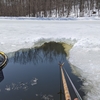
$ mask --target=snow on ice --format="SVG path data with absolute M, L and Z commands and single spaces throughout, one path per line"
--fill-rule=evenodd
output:
M 72 65 L 77 66 L 73 69 L 75 70 L 79 69 L 78 73 L 79 73 L 81 79 L 84 80 L 83 87 L 86 93 L 86 95 L 85 100 L 100 100 L 100 55 L 100 19 L 98 18 L 82 18 L 71 20 L 73 19 L 67 20 L 69 19 L 59 20 L 41 20 L 37 19 L 31 20 L 33 19 L 17 18 L 2 18 L 4 17 L 0 18 L 0 51 L 2 51 L 8 54 L 11 52 L 13 52 L 22 48 L 29 48 L 41 45 L 45 42 L 49 42 L 51 41 L 68 43 L 73 45 L 72 49 L 69 52 L 69 57 L 68 59 Z

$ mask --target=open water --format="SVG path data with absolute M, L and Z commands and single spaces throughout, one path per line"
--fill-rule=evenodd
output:
M 0 100 L 64 100 L 64 95 L 61 77 L 60 71 L 59 62 L 63 62 L 65 63 L 63 67 L 65 68 L 72 80 L 79 92 L 82 97 L 84 96 L 84 94 L 81 89 L 82 82 L 81 81 L 78 77 L 73 74 L 69 64 L 67 60 L 66 59 L 67 56 L 61 43 L 49 42 L 51 43 L 46 43 L 41 46 L 42 47 L 37 47 L 29 49 L 22 49 L 13 53 L 14 55 L 10 58 L 9 59 L 8 63 L 4 69 L 0 71 Z M 71 92 L 72 100 L 76 97 L 71 89 L 72 89 L 69 84 L 71 83 L 68 83 L 69 87 L 69 89 Z

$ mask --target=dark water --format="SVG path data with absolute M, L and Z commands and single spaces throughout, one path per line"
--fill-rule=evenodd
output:
M 25 49 L 17 51 L 12 58 L 10 58 L 8 63 L 6 67 L 1 71 L 0 72 L 0 100 L 64 100 L 63 88 L 61 80 L 60 69 L 58 64 L 60 62 L 58 61 L 65 62 L 64 67 L 67 71 L 75 85 L 79 92 L 82 97 L 84 94 L 80 89 L 80 87 L 82 83 L 76 76 L 71 73 L 71 70 L 69 65 L 66 59 L 66 54 L 64 51 L 64 49 L 60 43 L 50 42 L 51 43 L 46 43 L 40 47 L 39 47 L 32 49 Z M 72 100 L 76 97 L 75 96 L 73 92 L 71 91 L 72 89 L 70 86 L 70 90 L 72 94 Z M 69 86 L 71 85 L 68 82 Z

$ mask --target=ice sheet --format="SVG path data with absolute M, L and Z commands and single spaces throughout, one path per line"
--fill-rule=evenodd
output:
M 38 20 L 20 19 L 20 20 L 16 18 L 15 19 L 7 18 L 0 18 L 0 51 L 2 51 L 8 54 L 11 52 L 18 50 L 22 48 L 30 48 L 41 45 L 45 42 L 55 41 L 56 42 L 62 42 L 70 44 L 73 44 L 73 46 L 69 53 L 69 60 L 71 64 L 72 64 L 81 70 L 79 73 L 80 73 L 81 79 L 85 80 L 84 81 L 83 85 L 84 84 L 83 88 L 85 89 L 86 93 L 86 100 L 100 100 L 100 76 L 100 60 L 99 62 L 100 56 L 100 20 L 95 20 L 90 18 L 84 20 L 80 18 L 79 20 Z

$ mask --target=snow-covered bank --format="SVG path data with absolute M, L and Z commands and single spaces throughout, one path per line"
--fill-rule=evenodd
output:
M 0 19 L 0 51 L 2 51 L 6 53 L 12 52 L 22 48 L 30 48 L 36 46 L 42 45 L 44 42 L 48 42 L 52 41 L 61 42 L 67 43 L 74 44 L 74 45 L 70 51 L 69 56 L 69 61 L 74 65 L 82 70 L 80 74 L 85 80 L 84 84 L 84 88 L 86 88 L 87 92 L 86 100 L 100 100 L 100 91 L 99 93 L 100 85 L 100 63 L 99 58 L 100 60 L 100 20 L 73 20 L 64 21 L 66 20 L 44 20 L 20 20 L 22 19 L 18 20 L 14 19 L 13 20 L 9 19 L 2 19 L 4 18 Z
M 90 39 L 86 40 L 85 39 L 83 40 L 78 41 L 70 51 L 70 55 L 69 60 L 70 61 L 72 65 L 77 66 L 81 71 L 77 73 L 80 73 L 82 80 L 84 80 L 83 86 L 84 85 L 83 89 L 85 90 L 86 96 L 85 100 L 100 100 L 100 79 L 99 81 L 100 75 L 100 60 L 99 62 L 100 56 L 100 44 L 99 40 L 96 44 L 96 41 L 99 39 L 88 40 Z
M 4 19 L 8 20 L 6 19 L 10 20 L 8 19 L 13 20 L 68 20 L 66 21 L 71 20 L 100 20 L 100 17 L 93 15 L 95 16 L 87 17 L 74 17 L 76 16 L 68 17 L 60 17 L 62 18 L 58 17 L 0 17 L 0 20 L 6 20 Z

